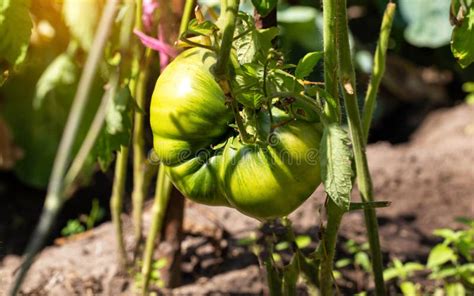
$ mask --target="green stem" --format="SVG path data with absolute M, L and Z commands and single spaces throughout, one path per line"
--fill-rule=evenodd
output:
M 10 294 L 16 295 L 33 261 L 35 256 L 42 247 L 47 236 L 64 202 L 63 194 L 64 186 L 64 176 L 68 166 L 70 159 L 72 148 L 85 107 L 89 98 L 89 94 L 99 65 L 102 58 L 104 49 L 114 22 L 119 0 L 109 0 L 105 8 L 99 24 L 97 32 L 95 36 L 93 46 L 87 59 L 68 118 L 53 166 L 46 197 L 45 204 L 40 220 L 30 240 L 26 249 L 25 256 L 20 269 L 14 281 Z
M 335 28 L 336 6 L 336 0 L 323 0 L 323 14 L 324 28 L 323 32 L 324 46 L 324 74 L 325 90 L 331 95 L 333 102 L 328 102 L 325 106 L 325 112 L 331 122 L 340 122 L 341 118 L 341 113 L 339 99 L 337 78 L 337 56 L 336 47 Z
M 239 4 L 239 0 L 221 0 L 221 17 L 224 21 L 222 31 L 222 40 L 218 54 L 217 62 L 215 68 L 214 73 L 225 94 L 230 96 L 230 103 L 242 141 L 246 143 L 251 141 L 251 137 L 246 130 L 241 115 L 240 115 L 237 101 L 233 97 L 229 80 L 229 64 L 235 28 Z
M 344 101 L 348 119 L 349 129 L 351 135 L 357 174 L 358 187 L 361 195 L 362 201 L 367 202 L 373 201 L 373 188 L 365 152 L 365 139 L 362 128 L 357 100 L 355 79 L 355 75 L 349 43 L 346 0 L 337 0 L 336 15 L 336 46 L 338 54 L 338 64 L 340 79 L 342 86 Z M 382 257 L 378 233 L 378 225 L 375 211 L 372 207 L 364 210 L 366 225 L 370 247 L 376 290 L 376 295 L 386 295 L 383 277 L 383 268 Z
M 326 227 L 321 244 L 321 266 L 320 271 L 321 295 L 326 296 L 330 296 L 334 295 L 333 288 L 333 266 L 338 232 L 342 218 L 345 212 L 338 207 L 332 200 L 331 198 L 328 198 L 327 207 L 326 205 L 328 218 Z
M 114 180 L 110 202 L 112 220 L 115 230 L 115 235 L 117 244 L 118 258 L 119 265 L 124 271 L 127 265 L 127 256 L 124 242 L 123 233 L 123 229 L 122 225 L 121 216 L 123 205 L 123 198 L 124 194 L 129 151 L 128 147 L 122 146 L 121 145 L 121 150 L 117 154 L 114 177 Z
M 388 3 L 386 8 L 381 25 L 379 41 L 375 53 L 371 79 L 367 91 L 365 99 L 363 115 L 363 130 L 365 139 L 365 143 L 367 143 L 369 131 L 371 125 L 373 114 L 376 104 L 376 97 L 385 69 L 386 54 L 388 46 L 389 38 L 396 8 L 396 4 L 392 3 Z
M 193 8 L 194 0 L 186 0 L 184 9 L 180 25 L 179 32 L 179 38 L 185 32 L 186 32 L 188 24 L 190 20 L 191 15 Z
M 147 295 L 153 258 L 153 253 L 158 235 L 161 231 L 165 214 L 170 196 L 172 186 L 170 181 L 165 172 L 163 165 L 161 165 L 158 174 L 155 194 L 151 217 L 152 217 L 151 226 L 146 242 L 145 251 L 143 257 L 142 276 L 143 280 L 142 291 L 142 295 Z
M 152 55 L 151 49 L 146 49 L 145 57 L 143 58 L 144 51 L 139 43 L 135 42 L 133 50 L 134 56 L 132 63 L 132 78 L 130 84 L 130 88 L 137 105 L 140 110 L 135 110 L 134 116 L 132 142 L 133 152 L 133 180 L 132 203 L 132 214 L 135 242 L 135 254 L 139 248 L 142 237 L 142 223 L 143 205 L 146 193 L 148 188 L 145 188 L 146 163 L 145 144 L 145 119 L 142 110 L 145 110 L 146 98 L 146 84 L 148 79 L 149 73 L 148 65 Z M 135 22 L 134 29 L 143 31 L 142 16 L 143 5 L 142 0 L 135 0 Z
M 102 100 L 87 134 L 78 152 L 65 176 L 64 187 L 66 191 L 74 183 L 81 172 L 94 145 L 102 129 L 105 119 L 107 113 L 107 109 L 109 105 L 116 93 L 119 81 L 119 75 L 118 71 L 114 71 L 111 76 L 107 91 L 103 94 Z M 65 195 L 69 197 L 69 194 Z
M 132 210 L 132 215 L 134 223 L 135 249 L 138 249 L 142 236 L 142 219 L 144 199 L 148 189 L 145 185 L 145 179 L 147 164 L 147 159 L 145 151 L 145 117 L 142 111 L 145 110 L 146 100 L 146 86 L 149 75 L 149 64 L 151 60 L 152 54 L 151 50 L 146 49 L 145 60 L 143 64 L 139 66 L 140 70 L 136 79 L 135 87 L 134 91 L 135 95 L 135 102 L 140 110 L 135 110 L 134 115 L 134 124 L 132 141 L 133 149 L 133 176 L 134 180 L 132 196 L 133 209 Z M 139 59 L 138 55 L 135 59 Z
M 232 47 L 233 40 L 237 15 L 238 11 L 239 1 L 237 0 L 222 0 L 221 3 L 221 10 L 222 8 L 221 16 L 224 20 L 222 35 L 222 40 L 218 57 L 216 65 L 215 72 L 216 77 L 220 80 L 228 80 L 229 70 L 229 66 L 230 54 Z

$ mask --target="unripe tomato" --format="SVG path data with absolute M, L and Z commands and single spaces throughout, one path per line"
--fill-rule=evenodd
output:
M 287 124 L 276 128 L 269 137 L 267 144 L 243 144 L 238 141 L 234 141 L 225 147 L 223 164 L 221 168 L 221 174 L 226 197 L 230 204 L 243 213 L 256 218 L 274 218 L 288 215 L 304 202 L 321 182 L 318 149 L 321 136 L 320 127 L 316 124 L 300 120 L 293 120 Z M 273 117 L 275 122 L 287 121 L 290 117 L 283 112 L 273 107 Z M 269 120 L 267 114 L 259 117 L 259 124 L 264 126 L 261 130 L 268 130 Z
M 184 52 L 169 65 L 158 79 L 152 99 L 150 113 L 151 123 L 154 139 L 154 148 L 175 186 L 188 198 L 203 204 L 232 206 L 243 213 L 258 219 L 274 218 L 289 214 L 308 198 L 320 182 L 318 150 L 321 133 L 317 120 L 292 119 L 283 111 L 276 108 L 272 108 L 274 130 L 270 133 L 271 128 L 270 117 L 266 110 L 259 110 L 255 128 L 259 133 L 259 139 L 264 139 L 251 144 L 241 142 L 237 132 L 229 125 L 235 121 L 231 110 L 225 103 L 225 96 L 212 73 L 212 68 L 216 62 L 216 55 L 211 51 L 200 48 L 194 48 Z
M 225 104 L 225 96 L 211 72 L 211 68 L 216 62 L 216 56 L 212 51 L 199 48 L 193 48 L 182 53 L 163 71 L 156 84 L 151 103 L 150 114 L 151 125 L 154 138 L 154 149 L 162 162 L 169 165 L 176 164 L 188 159 L 201 149 L 206 148 L 213 144 L 218 143 L 220 138 L 228 131 L 228 124 L 232 119 L 232 113 Z

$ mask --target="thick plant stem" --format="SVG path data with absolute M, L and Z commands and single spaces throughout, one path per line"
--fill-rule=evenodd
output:
M 320 285 L 321 295 L 326 296 L 330 296 L 334 295 L 333 290 L 333 263 L 334 259 L 338 232 L 342 218 L 345 212 L 334 203 L 331 198 L 328 198 L 327 207 L 326 205 L 328 218 L 326 228 L 324 232 L 320 250 L 321 254 L 320 281 Z
M 238 12 L 239 0 L 222 0 L 221 3 L 222 14 L 221 16 L 224 20 L 222 41 L 215 69 L 215 74 L 219 80 L 228 80 L 228 75 L 229 67 L 230 53 L 232 46 L 235 28 L 235 24 Z
M 323 0 L 324 42 L 324 70 L 325 90 L 332 97 L 327 99 L 327 103 L 324 107 L 325 114 L 327 115 L 327 122 L 333 122 L 340 123 L 341 119 L 341 111 L 339 99 L 338 84 L 338 70 L 336 44 L 335 22 L 336 18 L 336 0 Z M 333 295 L 333 288 L 334 284 L 333 277 L 333 269 L 338 230 L 344 213 L 329 197 L 326 206 L 328 220 L 323 235 L 319 250 L 321 254 L 321 264 L 319 272 L 320 287 L 322 295 Z
M 338 82 L 337 80 L 338 76 L 336 44 L 335 31 L 336 5 L 336 0 L 323 0 L 323 14 L 324 28 L 323 32 L 324 48 L 324 75 L 325 89 L 332 97 L 325 106 L 325 112 L 331 122 L 340 122 L 341 118 L 341 114 L 338 89 Z
M 125 187 L 126 175 L 128 164 L 128 159 L 129 151 L 128 147 L 121 146 L 121 150 L 118 152 L 117 157 L 115 169 L 114 180 L 110 204 L 112 220 L 115 230 L 115 234 L 117 246 L 117 256 L 120 268 L 125 271 L 127 264 L 127 255 L 124 242 L 122 225 L 121 216 L 123 205 L 123 199 Z
M 365 152 L 365 138 L 363 133 L 359 110 L 357 102 L 357 97 L 355 81 L 355 74 L 349 45 L 346 0 L 337 0 L 336 12 L 336 47 L 338 55 L 338 63 L 340 79 L 348 121 L 353 147 L 356 168 L 358 185 L 362 200 L 365 202 L 373 201 L 373 188 Z M 376 295 L 386 295 L 383 277 L 383 268 L 382 257 L 378 233 L 378 225 L 374 208 L 369 208 L 364 210 L 366 225 L 370 247 L 376 290 Z
M 63 179 L 70 160 L 72 148 L 85 107 L 89 98 L 89 94 L 102 56 L 105 45 L 110 33 L 117 10 L 119 0 L 109 0 L 102 15 L 92 48 L 85 65 L 71 109 L 55 159 L 50 179 L 44 208 L 38 224 L 34 232 L 26 249 L 24 261 L 10 291 L 11 296 L 17 294 L 30 266 L 33 262 L 35 256 L 41 248 L 64 202 L 63 192 L 64 188 Z
M 226 94 L 231 95 L 230 99 L 230 103 L 236 122 L 239 132 L 243 142 L 250 142 L 251 136 L 246 131 L 239 110 L 237 101 L 232 97 L 230 88 L 229 77 L 229 70 L 230 52 L 231 52 L 239 4 L 239 0 L 221 0 L 221 17 L 224 21 L 222 31 L 223 36 L 215 68 L 214 73 L 219 83 Z
M 363 130 L 365 139 L 365 143 L 367 143 L 369 131 L 371 125 L 373 114 L 376 104 L 376 98 L 381 80 L 385 71 L 386 54 L 388 46 L 389 38 L 396 8 L 396 3 L 389 3 L 386 8 L 381 25 L 379 41 L 375 53 L 371 79 L 366 94 L 363 113 Z
M 170 196 L 172 185 L 164 170 L 164 166 L 160 166 L 157 179 L 155 195 L 151 216 L 152 216 L 151 227 L 146 241 L 145 250 L 143 257 L 142 276 L 143 281 L 141 289 L 142 295 L 147 295 L 153 258 L 153 253 L 158 235 L 161 231 L 165 214 Z

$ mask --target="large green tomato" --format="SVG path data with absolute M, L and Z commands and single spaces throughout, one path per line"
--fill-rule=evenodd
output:
M 299 118 L 292 120 L 288 114 L 276 108 L 272 109 L 273 124 L 277 126 L 271 133 L 270 117 L 267 112 L 259 112 L 255 125 L 260 140 L 252 144 L 241 143 L 238 133 L 230 126 L 234 121 L 231 109 L 225 105 L 225 96 L 212 74 L 212 68 L 216 62 L 216 55 L 208 49 L 194 48 L 182 53 L 167 67 L 158 80 L 153 95 L 150 112 L 151 123 L 154 139 L 154 149 L 175 186 L 188 198 L 203 204 L 231 206 L 245 214 L 260 219 L 280 217 L 289 214 L 306 200 L 320 183 L 320 176 L 318 148 L 321 135 L 319 123 Z
M 318 151 L 321 135 L 321 131 L 319 125 L 300 120 L 294 120 L 285 125 L 279 127 L 274 130 L 266 144 L 243 144 L 238 141 L 233 141 L 226 145 L 221 173 L 223 180 L 223 187 L 230 204 L 243 213 L 258 218 L 274 218 L 287 215 L 293 211 L 307 199 L 321 182 Z M 273 118 L 275 122 L 287 121 L 289 117 L 283 112 L 273 107 Z M 265 115 L 259 118 L 260 129 L 264 132 L 269 130 L 269 117 Z
M 216 57 L 214 53 L 208 50 L 193 48 L 182 53 L 163 71 L 156 84 L 151 103 L 150 117 L 154 138 L 154 148 L 161 161 L 169 165 L 177 164 L 189 158 L 200 150 L 218 142 L 221 137 L 228 131 L 228 124 L 232 119 L 232 113 L 225 104 L 225 95 L 209 70 L 216 62 Z

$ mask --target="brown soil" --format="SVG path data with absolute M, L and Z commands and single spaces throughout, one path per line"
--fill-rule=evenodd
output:
M 368 156 L 377 200 L 392 201 L 391 207 L 378 210 L 382 248 L 387 261 L 394 257 L 404 260 L 425 261 L 429 249 L 438 241 L 432 235 L 433 229 L 446 227 L 457 228 L 462 226 L 454 221 L 457 216 L 474 217 L 474 106 L 461 105 L 454 108 L 437 111 L 429 117 L 414 135 L 409 143 L 395 146 L 385 143 L 378 143 L 368 147 Z M 186 211 L 185 225 L 186 235 L 182 245 L 183 257 L 183 286 L 165 293 L 176 295 L 219 295 L 238 294 L 251 295 L 265 293 L 264 279 L 256 258 L 248 248 L 238 244 L 238 238 L 245 238 L 258 227 L 257 221 L 243 216 L 234 210 L 226 208 L 214 208 L 188 203 Z M 109 222 L 89 232 L 55 246 L 48 247 L 41 253 L 29 274 L 22 292 L 27 295 L 133 295 L 133 282 L 117 274 L 113 230 Z M 308 233 L 317 241 L 319 214 L 324 195 L 320 187 L 309 200 L 291 216 L 298 234 Z M 346 215 L 342 224 L 340 245 L 349 238 L 361 242 L 366 240 L 362 213 L 353 212 Z M 19 263 L 19 256 L 9 255 L 0 264 L 0 295 L 4 294 Z M 340 282 L 343 291 L 355 291 L 360 288 L 358 276 L 348 272 Z M 131 236 L 127 235 L 127 244 L 131 245 Z M 149 214 L 145 218 L 145 224 L 149 224 Z M 125 228 L 129 228 L 127 216 Z

